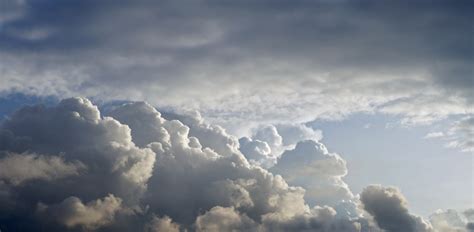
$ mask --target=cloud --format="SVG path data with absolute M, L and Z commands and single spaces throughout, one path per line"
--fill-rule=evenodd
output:
M 468 224 L 469 222 L 467 218 L 463 216 L 463 214 L 456 211 L 457 210 L 449 209 L 447 210 L 439 210 L 432 214 L 429 218 L 431 223 L 433 227 L 436 231 L 445 232 L 468 232 L 469 230 Z
M 113 222 L 115 213 L 120 209 L 122 200 L 111 195 L 102 198 L 84 205 L 78 197 L 70 197 L 58 204 L 54 205 L 46 205 L 40 202 L 37 208 L 37 213 L 45 217 L 45 220 L 54 220 L 63 225 L 70 228 L 78 226 L 82 227 L 88 230 L 93 230 L 110 223 Z
M 267 168 L 273 166 L 276 162 L 276 155 L 272 155 L 272 150 L 267 142 L 262 141 L 258 140 L 253 140 L 247 137 L 242 137 L 239 141 L 240 146 L 240 150 L 250 162 L 254 162 L 257 164 Z
M 0 179 L 11 183 L 15 185 L 21 184 L 23 182 L 36 179 L 51 180 L 57 179 L 73 175 L 79 175 L 79 172 L 84 169 L 84 165 L 79 162 L 69 163 L 65 163 L 61 157 L 52 156 L 54 157 L 41 156 L 34 154 L 7 154 L 5 155 L 0 155 Z
M 474 222 L 474 209 L 467 209 L 467 210 L 463 212 L 463 213 L 469 222 Z
M 450 148 L 454 148 L 459 150 L 462 152 L 472 153 L 474 150 L 474 116 L 470 115 L 455 120 L 451 122 L 447 129 L 443 132 L 432 132 L 425 135 L 424 139 L 440 139 L 445 143 L 445 147 Z
M 317 141 L 322 138 L 322 133 L 321 131 L 310 128 L 303 124 L 282 124 L 261 126 L 254 129 L 250 137 L 245 136 L 239 139 L 240 150 L 250 161 L 267 168 L 273 167 L 278 159 L 286 149 L 293 149 L 298 142 L 305 140 L 312 140 Z
M 7 228 L 18 223 L 18 219 L 29 225 L 25 230 L 34 230 L 38 225 L 35 218 L 31 214 L 39 202 L 49 205 L 58 204 L 68 198 L 73 196 L 82 201 L 89 202 L 111 194 L 120 199 L 125 206 L 132 206 L 136 205 L 144 192 L 154 164 L 155 154 L 148 148 L 142 149 L 135 146 L 131 139 L 130 129 L 112 118 L 102 117 L 97 107 L 92 104 L 89 100 L 81 98 L 72 98 L 61 101 L 57 106 L 47 107 L 40 105 L 24 107 L 2 122 L 0 128 L 1 148 L 2 154 L 16 154 L 12 156 L 2 157 L 2 164 L 23 164 L 18 168 L 13 167 L 2 169 L 2 176 L 14 181 L 8 181 L 1 186 L 6 198 L 0 200 L 6 202 L 13 207 L 5 207 L 0 213 L 0 217 Z
M 347 213 L 347 216 L 353 217 L 357 217 L 358 213 L 355 205 L 352 201 L 355 199 L 351 191 L 346 183 L 342 179 L 347 173 L 346 162 L 338 155 L 333 153 L 329 153 L 326 147 L 321 143 L 311 140 L 305 140 L 296 144 L 295 148 L 284 152 L 278 160 L 277 164 L 270 169 L 271 172 L 282 175 L 290 184 L 306 188 L 305 199 L 312 205 L 328 205 L 340 210 L 339 214 Z
M 448 141 L 449 141 L 446 145 L 447 147 L 458 148 L 464 152 L 470 152 L 470 153 L 474 152 L 474 117 L 468 116 L 454 123 L 448 132 Z
M 256 230 L 256 223 L 245 215 L 241 215 L 232 208 L 225 208 L 217 206 L 207 212 L 203 215 L 198 216 L 196 220 L 196 225 L 197 231 L 207 231 L 211 232 L 228 231 L 249 231 Z
M 123 106 L 141 118 L 140 114 L 152 114 L 156 117 L 149 117 L 152 121 L 140 121 L 149 125 L 147 130 L 136 130 L 133 123 L 129 123 L 134 117 L 117 117 L 119 121 L 130 126 L 133 138 L 135 133 L 143 133 L 152 134 L 156 130 L 165 129 L 169 135 L 164 139 L 153 142 L 148 145 L 157 155 L 157 160 L 152 177 L 148 183 L 148 189 L 144 201 L 153 210 L 169 216 L 178 222 L 189 225 L 193 223 L 202 210 L 209 210 L 216 205 L 228 207 L 233 206 L 256 218 L 263 214 L 277 210 L 283 207 L 278 202 L 290 197 L 301 199 L 296 208 L 303 210 L 305 206 L 302 197 L 303 190 L 289 187 L 281 177 L 275 176 L 265 170 L 258 167 L 250 166 L 244 156 L 237 150 L 231 153 L 220 154 L 215 152 L 212 147 L 205 147 L 200 144 L 199 139 L 190 139 L 190 128 L 175 120 L 169 121 L 159 117 L 159 113 L 152 107 L 140 108 L 144 105 L 140 103 L 131 103 Z M 263 201 L 264 199 L 273 198 L 280 199 L 273 203 Z M 113 110 L 109 115 L 115 115 Z M 186 211 L 180 210 L 184 208 L 188 209 Z M 115 109 L 120 112 L 121 108 Z
M 424 138 L 426 139 L 439 138 L 444 136 L 444 133 L 442 132 L 431 132 L 427 134 L 426 134 Z
M 160 232 L 164 231 L 169 232 L 179 232 L 180 230 L 180 226 L 172 221 L 171 218 L 170 218 L 166 216 L 162 218 L 158 217 L 155 216 L 149 224 L 147 225 L 146 230 L 148 232 Z
M 341 219 L 336 217 L 336 212 L 330 207 L 314 207 L 309 214 L 305 214 L 295 217 L 287 219 L 281 218 L 281 215 L 268 215 L 263 219 L 265 227 L 267 231 L 333 231 L 349 232 L 347 231 L 377 231 L 377 228 L 371 228 L 367 230 L 367 228 L 363 228 L 361 224 L 358 222 L 345 219 Z
M 366 211 L 373 216 L 375 220 L 381 229 L 385 229 L 389 232 L 415 232 L 432 231 L 431 225 L 423 220 L 422 218 L 409 213 L 406 200 L 397 188 L 389 187 L 384 187 L 376 185 L 365 187 L 360 196 L 362 202 Z
M 42 1 L 11 1 L 2 10 L 0 41 L 0 73 L 2 77 L 0 88 L 1 93 L 19 92 L 39 95 L 72 96 L 87 96 L 102 100 L 120 99 L 149 101 L 154 105 L 183 109 L 198 109 L 208 118 L 240 128 L 256 121 L 270 124 L 304 122 L 316 119 L 338 119 L 357 112 L 378 112 L 399 115 L 406 124 L 430 123 L 457 114 L 471 114 L 473 102 L 471 68 L 473 47 L 471 43 L 472 1 L 436 1 L 431 4 L 401 2 L 381 3 L 377 1 L 299 2 L 284 0 L 272 5 L 268 0 L 239 2 L 231 4 L 204 0 L 186 3 L 138 1 L 120 4 L 110 1 L 87 1 L 53 4 Z
M 323 135 L 322 136 L 322 131 L 311 128 L 303 124 L 280 124 L 276 126 L 278 132 L 282 137 L 282 141 L 283 145 L 288 146 L 293 146 L 299 142 L 305 140 L 311 140 L 318 141 L 322 139 Z
M 383 230 L 396 231 L 393 226 L 400 226 L 409 231 L 429 231 L 429 225 L 420 218 L 409 213 L 403 196 L 395 189 L 372 186 L 365 189 L 360 198 L 367 213 L 362 209 L 358 197 L 354 196 L 342 179 L 347 173 L 346 163 L 339 155 L 328 152 L 324 145 L 314 140 L 304 140 L 288 146 L 284 145 L 286 133 L 278 131 L 278 126 L 270 127 L 259 134 L 259 139 L 249 141 L 289 148 L 280 155 L 275 166 L 268 170 L 258 164 L 247 160 L 237 139 L 218 126 L 205 122 L 198 114 L 186 115 L 163 115 L 149 104 L 142 102 L 133 102 L 115 105 L 102 115 L 98 108 L 85 98 L 71 98 L 49 107 L 39 105 L 25 106 L 0 123 L 0 168 L 0 229 L 7 231 L 17 228 L 20 223 L 24 231 L 36 231 L 40 228 L 50 231 L 183 231 L 241 230 L 250 231 L 352 231 L 356 232 L 381 231 L 367 212 L 371 214 Z M 398 223 L 390 223 L 395 219 L 399 219 Z

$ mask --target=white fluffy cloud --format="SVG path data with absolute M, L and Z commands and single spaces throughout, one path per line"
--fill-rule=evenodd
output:
M 322 144 L 318 142 L 310 140 L 307 140 L 297 143 L 294 149 L 285 151 L 278 160 L 277 164 L 270 169 L 273 173 L 282 175 L 290 184 L 306 188 L 305 198 L 311 205 L 328 205 L 340 210 L 340 214 L 346 213 L 349 216 L 358 216 L 357 208 L 353 202 L 355 199 L 351 191 L 347 185 L 342 179 L 347 173 L 346 162 L 338 155 L 333 153 L 329 153 L 326 147 Z
M 271 125 L 261 126 L 254 129 L 250 137 L 245 136 L 239 139 L 240 146 L 240 150 L 250 161 L 267 168 L 272 167 L 277 162 L 277 158 L 280 157 L 285 150 L 294 148 L 298 142 L 306 140 L 319 141 L 322 137 L 322 132 L 318 130 L 315 130 L 303 124 L 278 124 L 276 125 Z

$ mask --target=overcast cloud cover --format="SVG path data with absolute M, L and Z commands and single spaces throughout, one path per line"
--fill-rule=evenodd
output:
M 395 186 L 369 185 L 360 192 L 353 192 L 344 179 L 350 171 L 343 156 L 327 148 L 322 141 L 324 131 L 311 127 L 311 123 L 326 120 L 343 120 L 360 113 L 396 118 L 395 126 L 412 128 L 429 127 L 430 131 L 419 139 L 437 141 L 446 148 L 472 156 L 474 149 L 473 1 L 371 1 L 244 0 L 240 1 L 188 0 L 181 1 L 49 0 L 0 0 L 0 99 L 17 94 L 65 99 L 56 104 L 23 106 L 17 103 L 17 110 L 0 121 L 0 231 L 314 231 L 463 232 L 474 231 L 473 203 L 462 209 L 440 209 L 427 218 L 413 213 L 402 191 Z M 472 194 L 472 185 L 463 190 L 462 194 Z

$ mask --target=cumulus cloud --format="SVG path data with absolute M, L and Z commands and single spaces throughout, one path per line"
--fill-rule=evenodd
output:
M 447 210 L 439 210 L 432 214 L 429 218 L 431 223 L 433 227 L 436 231 L 445 232 L 470 232 L 469 225 L 469 219 L 461 213 L 457 211 L 452 209 Z M 469 210 L 465 211 L 469 213 Z
M 196 225 L 197 231 L 207 231 L 211 232 L 228 231 L 249 231 L 256 230 L 256 223 L 245 215 L 241 215 L 231 207 L 229 208 L 225 208 L 217 206 L 207 212 L 203 215 L 198 216 L 196 220 Z
M 67 163 L 60 157 L 54 156 L 53 157 L 41 156 L 34 154 L 9 154 L 2 156 L 0 152 L 0 179 L 15 185 L 21 184 L 23 182 L 36 179 L 51 180 L 57 179 L 73 175 L 78 175 L 80 171 L 84 169 L 84 165 L 81 162 Z
M 237 150 L 231 153 L 223 154 L 216 153 L 215 149 L 202 146 L 199 142 L 200 138 L 190 139 L 190 128 L 176 120 L 170 121 L 160 118 L 161 127 L 169 133 L 168 139 L 155 141 L 147 145 L 157 154 L 157 160 L 153 174 L 148 183 L 148 190 L 145 196 L 144 202 L 149 205 L 151 209 L 169 216 L 178 222 L 187 225 L 191 225 L 202 210 L 209 210 L 214 206 L 235 207 L 256 219 L 261 215 L 282 209 L 282 201 L 288 198 L 296 198 L 300 199 L 299 203 L 293 208 L 306 209 L 302 197 L 305 190 L 289 187 L 281 177 L 274 176 L 267 171 L 256 166 L 251 166 L 242 154 Z M 153 114 L 159 118 L 159 113 L 149 105 L 144 109 L 140 103 L 131 103 L 123 106 L 138 114 Z M 148 130 L 156 130 L 161 128 L 155 122 L 149 121 L 150 125 Z M 136 133 L 152 133 L 146 130 L 136 131 L 131 123 L 132 136 Z M 120 122 L 128 124 L 129 118 L 117 116 Z M 274 198 L 276 202 L 268 202 L 264 199 Z M 109 114 L 114 116 L 114 111 Z
M 316 141 L 310 140 L 307 140 L 297 143 L 294 149 L 285 151 L 278 160 L 277 164 L 270 169 L 274 173 L 282 175 L 290 184 L 306 188 L 305 198 L 311 205 L 328 205 L 340 210 L 340 214 L 345 213 L 349 216 L 356 216 L 357 212 L 355 204 L 349 202 L 353 201 L 354 197 L 351 191 L 347 185 L 342 179 L 347 173 L 346 162 L 338 155 L 333 153 L 329 153 L 326 147 L 322 144 Z
M 277 124 L 276 127 L 278 132 L 282 137 L 282 141 L 283 145 L 288 146 L 294 145 L 298 143 L 300 141 L 307 140 L 311 140 L 318 141 L 322 139 L 322 131 L 313 129 L 314 128 L 309 127 L 304 124 Z
M 112 222 L 117 211 L 120 210 L 122 200 L 111 195 L 85 204 L 77 197 L 70 197 L 58 204 L 52 205 L 46 205 L 42 203 L 38 203 L 37 212 L 47 220 L 54 220 L 63 225 L 70 228 L 78 226 L 89 230 L 93 230 Z
M 240 146 L 240 150 L 250 161 L 267 168 L 272 167 L 277 162 L 277 158 L 281 156 L 286 149 L 293 149 L 298 142 L 305 140 L 319 141 L 322 137 L 322 132 L 309 127 L 303 124 L 279 124 L 275 125 L 271 125 L 261 126 L 254 129 L 250 137 L 245 136 L 239 139 Z
M 328 152 L 324 145 L 314 140 L 299 141 L 292 146 L 284 144 L 286 133 L 278 131 L 278 126 L 269 127 L 249 142 L 259 141 L 271 150 L 271 146 L 287 147 L 270 171 L 258 164 L 248 161 L 238 140 L 220 127 L 205 122 L 199 115 L 163 115 L 152 106 L 143 102 L 134 102 L 115 105 L 103 117 L 98 108 L 85 98 L 70 98 L 50 107 L 39 105 L 23 107 L 0 124 L 0 228 L 7 231 L 17 229 L 20 222 L 24 231 L 36 231 L 40 228 L 50 231 L 230 231 L 359 231 L 381 231 L 360 206 L 359 202 L 341 178 L 347 173 L 346 163 L 339 155 Z M 398 191 L 391 188 L 369 187 L 361 194 L 361 200 L 367 212 L 371 214 L 383 230 L 395 231 L 390 221 L 393 216 L 407 224 L 405 229 L 428 230 L 430 226 L 420 218 L 408 213 L 405 200 Z
M 154 216 L 152 220 L 146 227 L 146 232 L 164 232 L 162 231 L 169 232 L 179 232 L 180 230 L 180 226 L 172 221 L 172 219 L 167 216 L 166 216 L 162 218 Z
M 265 228 L 269 231 L 325 231 L 339 231 L 343 232 L 356 231 L 377 231 L 377 228 L 364 228 L 359 222 L 350 220 L 337 218 L 334 209 L 327 207 L 314 207 L 309 213 L 290 218 L 283 218 L 279 215 L 268 215 L 263 219 Z
M 24 107 L 2 122 L 0 132 L 2 154 L 16 154 L 2 157 L 2 165 L 10 164 L 8 168 L 2 168 L 2 178 L 8 178 L 7 184 L 2 186 L 2 190 L 7 193 L 2 201 L 9 202 L 12 208 L 7 207 L 1 210 L 0 217 L 8 227 L 18 222 L 16 220 L 30 221 L 29 225 L 33 230 L 36 225 L 32 216 L 25 217 L 35 209 L 37 203 L 42 202 L 46 205 L 53 205 L 58 204 L 68 197 L 74 196 L 76 200 L 67 200 L 65 205 L 78 200 L 89 202 L 110 194 L 120 198 L 124 205 L 132 206 L 136 204 L 145 190 L 148 179 L 151 175 L 155 158 L 154 152 L 147 148 L 142 149 L 135 146 L 131 139 L 129 127 L 121 124 L 114 119 L 100 116 L 99 109 L 88 100 L 81 98 L 72 98 L 61 101 L 57 106 L 47 107 L 40 105 Z M 16 167 L 10 165 L 22 165 Z
M 250 138 L 246 137 L 239 138 L 240 150 L 250 162 L 255 162 L 255 163 L 264 167 L 269 167 L 273 166 L 276 162 L 277 155 L 272 153 L 272 150 L 266 141 L 254 140 Z
M 397 188 L 389 187 L 384 187 L 376 185 L 372 185 L 365 188 L 361 193 L 360 198 L 366 211 L 373 216 L 380 228 L 390 232 L 417 232 L 432 231 L 431 225 L 418 216 L 409 213 L 406 200 Z

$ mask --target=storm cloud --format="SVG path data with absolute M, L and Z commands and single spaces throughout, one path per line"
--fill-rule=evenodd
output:
M 0 19 L 0 73 L 2 77 L 0 87 L 1 93 L 20 92 L 37 95 L 72 96 L 80 95 L 102 100 L 145 100 L 159 106 L 180 109 L 199 109 L 208 119 L 238 128 L 246 125 L 248 121 L 272 123 L 309 121 L 318 118 L 332 119 L 341 118 L 356 112 L 379 112 L 402 116 L 404 124 L 429 124 L 453 115 L 472 114 L 473 95 L 472 60 L 472 13 L 473 5 L 471 1 L 414 1 L 266 1 L 188 1 L 181 3 L 170 1 L 90 1 L 68 1 L 57 3 L 46 1 L 20 1 L 8 0 L 3 10 L 6 15 Z

